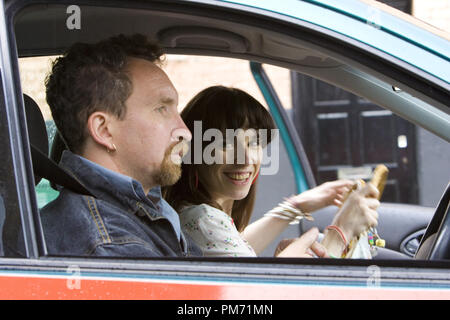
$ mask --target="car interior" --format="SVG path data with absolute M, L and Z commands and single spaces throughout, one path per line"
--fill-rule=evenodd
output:
M 13 21 L 18 57 L 28 57 L 60 54 L 74 42 L 93 42 L 118 34 L 142 33 L 160 42 L 168 54 L 201 55 L 234 58 L 279 66 L 322 80 L 365 98 L 436 134 L 446 141 L 450 141 L 450 131 L 435 129 L 447 126 L 444 116 L 448 113 L 443 82 L 399 61 L 385 60 L 383 53 L 374 51 L 370 54 L 360 49 L 362 45 L 342 36 L 306 23 L 295 29 L 278 23 L 266 28 L 263 24 L 271 22 L 248 16 L 245 22 L 231 11 L 217 12 L 206 5 L 200 9 L 186 4 L 182 7 L 177 5 L 167 6 L 159 3 L 146 5 L 145 9 L 120 8 L 97 6 L 82 6 L 83 17 L 81 29 L 76 31 L 65 28 L 67 16 L 66 5 L 29 5 L 19 12 Z M 392 245 L 380 252 L 379 259 L 409 259 L 415 256 L 421 259 L 450 259 L 450 236 L 442 232 L 449 217 L 450 188 L 447 188 L 437 209 L 413 205 L 384 204 L 379 208 L 380 226 L 387 243 Z M 27 119 L 32 161 L 36 186 L 43 177 L 55 185 L 63 186 L 82 194 L 90 194 L 87 190 L 57 165 L 65 144 L 57 133 L 50 148 L 43 116 L 37 104 L 31 97 L 24 95 L 23 99 Z M 304 221 L 300 224 L 300 234 L 314 226 L 322 230 L 330 223 L 335 210 L 326 207 L 321 214 L 317 214 L 314 222 Z M 385 217 L 394 214 L 402 223 L 401 231 L 391 225 Z M 432 238 L 436 234 L 440 234 L 439 238 Z M 428 238 L 428 245 L 422 245 Z M 224 13 L 229 19 L 223 19 Z M 420 253 L 416 253 L 420 245 Z

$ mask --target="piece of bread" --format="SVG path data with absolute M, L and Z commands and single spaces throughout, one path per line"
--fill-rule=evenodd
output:
M 374 169 L 371 181 L 370 182 L 378 189 L 379 193 L 378 199 L 379 201 L 381 197 L 386 183 L 389 170 L 388 169 L 385 165 L 381 164 Z M 344 196 L 342 203 L 344 203 L 347 199 L 353 190 L 355 190 L 359 187 L 363 187 L 365 184 L 364 180 L 361 179 L 356 182 L 355 183 L 352 188 Z
M 381 198 L 387 179 L 389 170 L 388 169 L 385 165 L 381 164 L 374 169 L 373 176 L 371 180 L 371 183 L 378 189 L 379 193 L 378 200 Z

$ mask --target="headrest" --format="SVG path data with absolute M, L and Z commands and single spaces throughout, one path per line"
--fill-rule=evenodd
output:
M 31 145 L 43 153 L 43 154 L 48 155 L 48 138 L 46 128 L 45 121 L 37 103 L 30 97 L 24 93 L 24 102 L 26 114 L 28 131 L 29 140 Z M 33 167 L 35 178 L 35 183 L 36 185 L 40 182 L 41 178 L 36 174 L 36 170 L 35 159 L 33 159 Z

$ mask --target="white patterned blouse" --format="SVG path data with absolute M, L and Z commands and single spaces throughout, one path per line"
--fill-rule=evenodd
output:
M 181 210 L 180 215 L 181 227 L 183 232 L 187 233 L 198 246 L 202 249 L 204 256 L 217 257 L 256 257 L 256 253 L 246 240 L 242 238 L 234 223 L 232 218 L 222 211 L 206 204 L 194 205 L 185 207 Z

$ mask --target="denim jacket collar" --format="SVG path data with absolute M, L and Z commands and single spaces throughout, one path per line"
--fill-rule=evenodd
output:
M 105 168 L 98 164 L 66 150 L 63 153 L 60 163 L 60 165 L 89 190 L 96 197 L 120 206 L 126 208 L 126 210 L 134 213 L 144 204 L 150 207 L 150 215 L 160 211 L 160 203 L 162 198 L 161 189 L 159 186 L 151 189 L 146 196 L 141 183 L 128 176 L 121 174 Z

